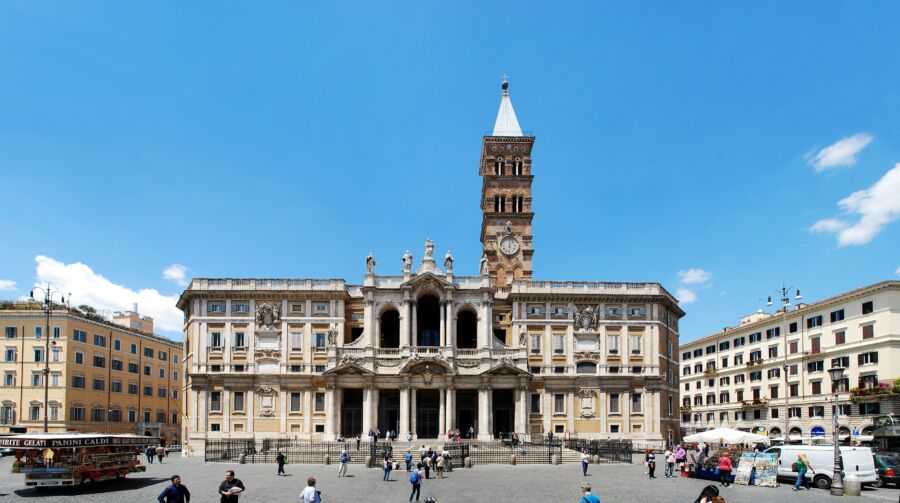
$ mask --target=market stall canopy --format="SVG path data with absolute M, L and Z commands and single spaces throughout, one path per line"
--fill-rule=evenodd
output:
M 48 434 L 29 434 L 5 436 L 0 437 L 0 447 L 6 447 L 20 449 L 68 448 L 114 446 L 126 446 L 143 447 L 149 445 L 159 445 L 159 438 L 133 435 L 70 434 Z
M 700 442 L 733 444 L 764 443 L 769 443 L 769 438 L 764 436 L 734 429 L 724 428 L 719 428 L 690 435 L 683 438 L 684 441 L 693 443 Z

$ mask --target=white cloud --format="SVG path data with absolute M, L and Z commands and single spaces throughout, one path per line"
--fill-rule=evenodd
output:
M 163 274 L 164 279 L 171 281 L 181 286 L 186 286 L 187 282 L 186 277 L 187 267 L 176 263 L 164 269 Z
M 845 137 L 830 145 L 820 150 L 815 154 L 811 153 L 807 154 L 808 163 L 814 167 L 819 172 L 832 168 L 844 166 L 851 166 L 857 163 L 857 155 L 872 141 L 873 136 L 867 133 L 858 133 L 852 136 Z
M 896 271 L 895 269 L 895 274 L 899 276 L 900 276 L 900 267 L 897 267 Z
M 708 283 L 712 277 L 712 273 L 698 268 L 692 268 L 687 270 L 679 271 L 678 275 L 680 279 L 680 283 L 684 285 L 696 285 Z
M 679 288 L 676 292 L 676 296 L 679 300 L 679 304 L 684 305 L 691 303 L 697 300 L 696 294 L 691 290 L 687 288 Z
M 900 163 L 898 163 L 879 180 L 869 188 L 856 191 L 837 203 L 846 213 L 859 218 L 854 222 L 837 219 L 827 219 L 818 221 L 809 229 L 813 232 L 833 232 L 838 234 L 837 238 L 839 246 L 860 245 L 868 243 L 888 224 L 900 217 Z
M 0 279 L 0 291 L 16 291 L 17 289 L 16 285 L 16 281 L 10 280 L 4 280 Z
M 154 320 L 155 327 L 162 331 L 182 332 L 183 313 L 175 307 L 178 295 L 166 296 L 154 289 L 133 290 L 129 288 L 112 282 L 82 263 L 66 264 L 42 255 L 36 256 L 36 281 L 41 284 L 48 283 L 71 296 L 72 305 L 88 304 L 99 310 L 119 311 L 131 310 L 133 303 L 138 303 L 140 314 L 151 316 Z

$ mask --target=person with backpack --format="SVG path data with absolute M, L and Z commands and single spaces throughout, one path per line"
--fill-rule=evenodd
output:
M 406 466 L 406 471 L 408 474 L 411 470 L 412 464 L 412 455 L 409 449 L 408 448 L 404 457 Z
M 316 481 L 315 477 L 309 477 L 307 482 L 308 486 L 302 490 L 299 496 L 300 503 L 321 503 L 320 495 L 320 491 L 316 490 Z
M 383 462 L 383 481 L 390 481 L 390 474 L 393 467 L 393 463 L 392 459 L 389 455 L 385 455 Z
M 587 482 L 583 482 L 580 487 L 583 494 L 578 503 L 601 503 L 601 499 L 596 495 L 591 492 L 592 488 L 591 484 Z
M 420 495 L 422 481 L 424 477 L 424 473 L 422 471 L 422 465 L 420 462 L 416 467 L 411 473 L 409 479 L 412 486 L 411 495 L 410 493 L 409 502 L 413 502 L 413 496 L 415 496 L 415 499 L 418 503 Z
M 284 466 L 286 463 L 286 456 L 282 452 L 278 452 L 276 458 L 276 462 L 278 467 L 277 476 L 284 476 L 285 474 Z
M 350 459 L 349 453 L 347 449 L 344 449 L 341 454 L 339 459 L 340 461 L 340 465 L 338 477 L 346 477 L 347 469 Z

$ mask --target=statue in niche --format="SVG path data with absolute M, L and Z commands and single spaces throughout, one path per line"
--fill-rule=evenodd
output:
M 511 221 L 507 221 L 506 224 L 506 234 L 509 235 L 513 233 L 512 225 Z
M 453 260 L 454 260 L 452 256 L 450 251 L 448 250 L 445 256 L 444 263 L 443 263 L 447 274 L 452 274 Z
M 480 272 L 482 276 L 488 276 L 490 273 L 490 267 L 488 259 L 485 253 L 480 260 Z
M 327 335 L 327 341 L 329 346 L 334 346 L 338 343 L 337 342 L 338 331 L 333 326 L 328 330 Z
M 527 331 L 523 329 L 520 333 L 519 340 L 519 345 L 520 347 L 524 347 L 526 346 L 527 336 Z
M 280 322 L 280 309 L 277 305 L 261 303 L 256 305 L 256 323 L 264 330 L 274 330 Z
M 366 260 L 366 264 L 367 274 L 374 274 L 374 271 L 376 264 L 375 260 L 371 252 L 367 255 Z
M 408 249 L 403 255 L 401 259 L 402 259 L 403 266 L 402 271 L 404 275 L 408 275 L 410 273 L 413 262 L 413 256 Z

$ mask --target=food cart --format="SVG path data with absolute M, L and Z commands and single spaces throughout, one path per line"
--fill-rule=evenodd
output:
M 25 474 L 25 485 L 33 487 L 86 485 L 96 482 L 125 476 L 131 473 L 144 472 L 147 468 L 140 463 L 139 449 L 150 444 L 158 444 L 158 438 L 129 435 L 110 435 L 71 433 L 61 434 L 43 433 L 0 437 L 0 447 L 15 449 L 15 461 L 12 466 L 12 473 Z

